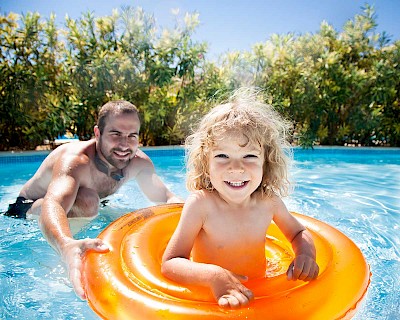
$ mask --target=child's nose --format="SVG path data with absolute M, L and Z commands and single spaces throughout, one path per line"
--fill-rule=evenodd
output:
M 237 172 L 242 173 L 244 172 L 244 168 L 241 162 L 242 161 L 234 160 L 231 163 L 231 165 L 229 169 L 229 172 Z

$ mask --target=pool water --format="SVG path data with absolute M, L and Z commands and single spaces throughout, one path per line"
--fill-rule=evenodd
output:
M 360 248 L 371 267 L 372 275 L 371 283 L 363 303 L 354 319 L 400 319 L 400 149 L 338 148 L 320 148 L 313 150 L 294 149 L 294 165 L 291 171 L 292 179 L 295 183 L 295 189 L 291 196 L 284 199 L 289 210 L 296 211 L 324 221 L 340 230 L 353 240 Z M 0 215 L 0 319 L 99 319 L 85 302 L 75 296 L 59 258 L 45 241 L 35 221 L 17 220 Z M 115 194 L 109 197 L 107 206 L 101 208 L 99 216 L 81 230 L 76 238 L 95 237 L 114 219 L 137 208 L 153 205 L 138 190 L 136 183 L 132 181 L 125 185 Z M 37 169 L 45 155 L 39 156 L 17 157 L 5 155 L 0 157 L 0 211 L 5 211 L 10 203 L 14 201 L 22 186 Z M 188 195 L 184 185 L 185 177 L 183 154 L 182 149 L 145 150 L 152 158 L 159 174 L 168 187 L 174 192 L 184 198 Z

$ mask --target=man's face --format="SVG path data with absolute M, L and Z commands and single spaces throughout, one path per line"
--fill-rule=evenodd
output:
M 96 126 L 95 129 L 95 133 L 99 148 L 101 153 L 109 164 L 119 169 L 123 169 L 128 165 L 130 161 L 135 155 L 138 148 L 139 140 L 140 121 L 137 114 L 121 114 L 116 116 L 109 116 L 106 120 L 106 124 L 102 134 Z

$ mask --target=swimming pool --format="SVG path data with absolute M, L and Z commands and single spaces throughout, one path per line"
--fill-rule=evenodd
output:
M 371 267 L 372 281 L 362 307 L 354 319 L 400 319 L 400 149 L 340 148 L 318 148 L 314 150 L 295 149 L 295 164 L 291 171 L 292 177 L 296 184 L 294 193 L 284 200 L 290 210 L 306 214 L 326 222 L 342 231 L 359 246 Z M 85 302 L 78 299 L 70 286 L 59 258 L 47 244 L 43 238 L 35 221 L 17 220 L 0 215 L 0 319 L 99 319 Z M 5 211 L 9 203 L 13 202 L 25 181 L 32 175 L 46 155 L 45 153 L 33 153 L 27 156 L 11 155 L 0 155 L 0 211 Z M 76 237 L 96 237 L 101 230 L 117 217 L 132 210 L 152 204 L 138 192 L 136 183 L 131 181 L 110 197 L 108 205 L 100 210 L 100 215 L 78 233 Z M 144 149 L 152 158 L 159 174 L 172 191 L 184 198 L 188 195 L 184 185 L 185 175 L 182 149 L 178 148 Z

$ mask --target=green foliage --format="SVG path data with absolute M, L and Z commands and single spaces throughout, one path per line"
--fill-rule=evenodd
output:
M 294 142 L 310 148 L 317 144 L 342 145 L 351 144 L 400 146 L 399 67 L 399 41 L 392 43 L 385 33 L 377 35 L 374 9 L 367 5 L 361 14 L 348 21 L 339 33 L 325 21 L 321 23 L 320 29 L 316 34 L 293 35 L 273 35 L 267 42 L 255 44 L 251 52 L 229 52 L 216 63 L 206 61 L 207 44 L 192 41 L 192 36 L 199 23 L 198 13 L 177 16 L 174 28 L 158 29 L 153 16 L 146 13 L 140 8 L 124 7 L 121 12 L 114 10 L 110 16 L 98 17 L 88 11 L 76 20 L 66 17 L 64 29 L 57 29 L 54 15 L 44 20 L 36 12 L 21 16 L 11 13 L 0 17 L 0 150 L 31 149 L 46 139 L 51 140 L 68 130 L 83 139 L 89 139 L 92 135 L 99 107 L 109 100 L 125 99 L 137 105 L 142 117 L 140 138 L 143 145 L 181 144 L 192 128 L 213 103 L 223 100 L 232 90 L 241 86 L 257 86 L 265 92 L 265 99 L 294 123 Z
M 236 56 L 234 62 L 229 54 L 224 60 L 226 73 L 231 72 L 239 65 L 246 66 L 241 70 L 249 70 L 253 80 L 251 84 L 262 88 L 277 109 L 295 123 L 295 141 L 307 147 L 317 144 L 342 145 L 384 145 L 399 146 L 399 85 L 400 81 L 399 68 L 399 40 L 390 46 L 387 34 L 375 34 L 376 25 L 373 7 L 366 6 L 362 14 L 347 22 L 340 34 L 324 21 L 318 33 L 296 36 L 292 34 L 282 35 L 273 35 L 266 43 L 256 44 L 252 52 Z M 249 77 L 236 78 L 235 86 L 247 85 Z
M 11 14 L 0 18 L 1 27 L 0 34 L 1 47 L 0 64 L 0 90 L 2 98 L 0 102 L 0 112 L 1 116 L 0 125 L 0 149 L 5 150 L 15 147 L 33 148 L 44 138 L 54 137 L 65 130 L 65 122 L 61 121 L 63 111 L 59 105 L 54 105 L 55 101 L 62 99 L 66 92 L 60 89 L 64 86 L 63 79 L 62 66 L 58 62 L 60 58 L 59 53 L 60 45 L 57 39 L 58 33 L 54 26 L 54 19 L 52 15 L 47 22 L 41 22 L 37 13 L 29 13 L 20 19 L 21 25 L 18 24 L 18 15 Z M 52 122 L 47 121 L 47 115 L 52 115 L 59 119 Z

